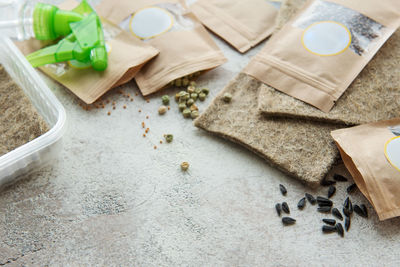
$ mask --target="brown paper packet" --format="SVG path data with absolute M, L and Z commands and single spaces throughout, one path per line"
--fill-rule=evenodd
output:
M 323 112 L 312 106 L 270 87 L 265 87 L 260 91 L 259 98 L 259 108 L 266 116 L 278 116 L 309 119 L 320 121 L 326 121 L 348 125 L 356 125 L 395 118 L 400 116 L 400 73 L 398 68 L 400 60 L 400 30 L 397 30 L 384 45 L 339 99 L 329 113 Z
M 400 8 L 396 0 L 377 1 L 373 0 L 356 0 L 352 1 L 338 0 L 325 1 L 321 0 L 310 0 L 295 17 L 291 20 L 277 33 L 271 39 L 263 49 L 250 63 L 245 69 L 244 72 L 277 89 L 287 94 L 297 98 L 318 108 L 325 112 L 329 111 L 337 100 L 384 43 L 400 25 Z
M 260 87 L 265 86 L 247 74 L 239 73 L 221 92 L 195 122 L 195 126 L 239 144 L 247 148 L 263 158 L 273 166 L 313 188 L 318 187 L 339 158 L 339 154 L 329 133 L 339 127 L 328 124 L 280 118 L 276 119 L 267 118 L 258 112 L 257 105 L 257 97 Z M 233 97 L 231 104 L 225 103 L 222 98 L 225 93 L 231 93 Z
M 109 51 L 108 60 L 108 68 L 103 72 L 94 71 L 90 66 L 79 65 L 75 62 L 59 63 L 46 65 L 40 68 L 43 72 L 72 91 L 75 95 L 88 104 L 91 104 L 109 90 L 131 80 L 143 66 L 145 63 L 158 54 L 158 50 L 138 40 L 127 33 L 117 26 L 102 18 L 102 22 L 107 46 Z M 24 56 L 39 49 L 43 46 L 39 41 L 33 40 L 17 43 Z M 72 9 L 79 3 L 72 0 L 68 0 L 60 5 L 60 8 L 68 10 Z
M 226 60 L 222 53 L 209 34 L 193 14 L 189 12 L 183 0 L 146 1 L 146 0 L 133 1 L 127 0 L 118 1 L 118 6 L 114 1 L 108 0 L 103 0 L 98 8 L 99 13 L 111 21 L 119 25 L 131 33 L 138 35 L 132 24 L 133 17 L 150 8 L 156 7 L 172 17 L 172 26 L 167 31 L 152 38 L 145 39 L 146 42 L 159 50 L 160 54 L 143 67 L 137 75 L 135 79 L 142 94 L 146 96 L 159 90 L 166 86 L 172 81 L 199 71 L 208 70 L 223 64 Z
M 347 129 L 336 130 L 331 133 L 338 147 L 343 159 L 344 163 L 362 192 L 369 200 L 374 207 L 381 221 L 382 220 L 400 216 L 400 118 L 395 119 L 363 125 Z
M 247 51 L 272 34 L 275 27 L 275 22 L 278 11 L 277 7 L 275 3 L 280 3 L 264 0 L 249 0 L 245 1 L 241 0 L 198 0 L 191 8 L 196 17 L 210 30 L 219 36 L 235 48 L 242 53 Z

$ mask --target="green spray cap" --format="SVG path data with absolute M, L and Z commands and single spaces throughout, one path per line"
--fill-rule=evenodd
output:
M 33 14 L 33 27 L 36 39 L 41 40 L 54 40 L 61 36 L 65 36 L 71 33 L 70 23 L 79 21 L 84 17 L 80 14 L 75 12 L 69 11 L 64 11 L 53 5 L 40 3 L 36 3 Z
M 73 22 L 66 23 L 67 19 L 61 22 L 67 25 L 71 33 L 59 42 L 56 44 L 39 50 L 27 56 L 28 61 L 35 67 L 53 63 L 74 60 L 85 63 L 90 62 L 93 68 L 98 71 L 102 71 L 106 69 L 108 64 L 108 57 L 106 49 L 102 25 L 101 24 L 100 19 L 96 13 L 87 2 L 84 0 L 72 11 L 84 17 L 81 20 Z M 66 31 L 67 33 L 67 27 L 60 27 L 58 28 Z M 63 19 L 63 16 L 58 17 Z

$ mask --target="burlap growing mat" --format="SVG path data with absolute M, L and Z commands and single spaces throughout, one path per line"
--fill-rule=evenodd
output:
M 323 112 L 314 107 L 270 87 L 265 87 L 260 91 L 259 98 L 259 108 L 265 115 L 272 116 L 278 116 L 304 118 L 320 121 L 329 121 L 335 123 L 350 125 L 362 124 L 395 118 L 400 116 L 400 70 L 399 66 L 400 58 L 400 30 L 397 30 L 369 63 L 345 92 L 338 100 L 335 105 L 329 113 Z
M 296 178 L 312 187 L 317 187 L 340 156 L 330 135 L 331 131 L 337 129 L 337 126 L 327 124 L 287 119 L 268 119 L 257 111 L 257 97 L 259 88 L 265 86 L 247 74 L 241 73 L 223 89 L 210 105 L 195 122 L 195 126 L 242 145 L 259 155 L 284 172 Z M 231 103 L 225 103 L 222 99 L 222 95 L 227 92 L 231 93 L 233 98 Z
M 223 89 L 210 105 L 194 123 L 198 127 L 239 144 L 258 154 L 274 166 L 312 187 L 317 187 L 338 159 L 339 153 L 330 135 L 331 131 L 337 129 L 337 125 L 282 118 L 268 118 L 259 113 L 258 107 L 258 98 L 259 90 L 264 90 L 267 86 L 244 73 L 240 73 Z M 297 10 L 306 0 L 286 0 L 282 4 L 277 21 L 277 28 L 283 25 Z M 228 92 L 233 95 L 233 101 L 228 104 L 221 99 L 223 94 Z

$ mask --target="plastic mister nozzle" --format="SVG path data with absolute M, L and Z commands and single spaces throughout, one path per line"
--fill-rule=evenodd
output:
M 86 63 L 90 62 L 94 70 L 103 71 L 108 67 L 108 57 L 105 43 L 103 30 L 99 16 L 96 13 L 87 2 L 84 0 L 71 12 L 75 12 L 83 17 L 81 20 L 67 23 L 69 17 L 60 15 L 58 17 L 63 24 L 68 24 L 68 27 L 59 27 L 55 32 L 59 33 L 66 32 L 70 29 L 70 34 L 56 44 L 39 50 L 27 56 L 28 61 L 35 67 L 53 63 L 74 60 Z M 42 36 L 49 36 L 51 35 L 46 33 Z M 51 13 L 49 10 L 45 12 Z

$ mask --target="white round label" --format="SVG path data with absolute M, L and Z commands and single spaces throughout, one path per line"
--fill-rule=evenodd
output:
M 386 143 L 385 150 L 385 154 L 389 162 L 399 171 L 400 171 L 400 136 L 399 136 L 390 140 Z
M 321 21 L 323 22 L 318 22 L 311 25 L 306 29 L 304 31 L 302 38 L 302 42 L 304 46 L 309 52 L 322 56 L 331 56 L 339 54 L 346 50 L 350 46 L 351 40 L 351 34 L 347 27 L 342 24 L 332 21 Z
M 141 39 L 149 39 L 166 32 L 172 27 L 173 23 L 173 18 L 172 14 L 168 11 L 164 9 L 157 7 L 149 7 L 142 9 L 133 14 L 130 23 L 130 29 L 134 35 Z

